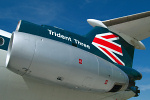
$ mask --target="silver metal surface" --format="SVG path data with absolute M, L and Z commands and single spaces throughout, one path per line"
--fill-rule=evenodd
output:
M 117 84 L 121 84 L 123 86 L 121 90 L 125 90 L 127 88 L 128 84 L 128 78 L 126 74 L 121 70 L 117 67 L 105 60 L 90 53 L 80 49 L 73 46 L 67 45 L 67 44 L 52 40 L 33 35 L 25 33 L 15 32 L 13 35 L 9 46 L 7 68 L 18 74 L 32 77 L 40 79 L 46 81 L 55 83 L 74 89 L 89 91 L 107 92 L 111 90 L 114 86 L 117 82 Z M 79 63 L 80 58 L 82 60 L 82 64 Z

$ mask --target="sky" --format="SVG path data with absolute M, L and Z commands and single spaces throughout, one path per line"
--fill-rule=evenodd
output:
M 148 11 L 150 11 L 150 5 L 149 7 L 150 1 L 148 0 L 0 0 L 0 29 L 10 32 L 13 32 L 16 28 L 17 24 L 19 20 L 25 20 L 41 25 L 41 24 L 45 25 L 56 26 L 63 29 L 82 35 L 83 35 L 89 32 L 92 28 L 87 22 L 86 20 L 89 19 L 97 19 L 102 21 L 129 15 L 143 12 Z M 142 41 L 145 45 L 146 46 L 146 50 L 135 50 L 135 52 L 133 68 L 137 70 L 142 73 L 143 77 L 142 80 L 136 82 L 139 87 L 141 91 L 140 96 L 136 98 L 132 98 L 129 100 L 149 100 L 150 88 L 150 38 L 148 38 Z

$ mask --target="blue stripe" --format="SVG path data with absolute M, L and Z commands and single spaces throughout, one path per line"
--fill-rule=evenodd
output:
M 4 39 L 4 44 L 2 45 L 0 45 L 0 49 L 4 50 L 8 50 L 8 46 L 9 44 L 10 38 L 4 37 L 5 36 L 0 36 L 0 37 Z

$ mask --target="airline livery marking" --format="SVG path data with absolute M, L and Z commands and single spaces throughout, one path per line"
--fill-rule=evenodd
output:
M 86 48 L 89 49 L 90 49 L 90 46 L 74 38 L 68 37 L 64 35 L 63 35 L 60 33 L 53 32 L 53 31 L 48 29 L 50 35 L 53 36 L 57 37 L 64 40 L 71 42 L 74 41 L 75 44 L 76 42 L 76 44 Z
M 101 51 L 114 62 L 124 66 L 126 65 L 115 55 L 115 53 L 119 55 L 123 56 L 122 49 L 121 50 L 121 45 L 117 43 L 114 42 L 114 40 L 118 40 L 119 38 L 119 37 L 111 33 L 106 33 L 102 34 L 97 34 L 94 39 L 92 43 L 93 45 Z

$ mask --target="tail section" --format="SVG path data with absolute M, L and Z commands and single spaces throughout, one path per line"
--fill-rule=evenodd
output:
M 125 66 L 132 67 L 134 52 L 134 48 L 142 50 L 146 49 L 145 48 L 144 44 L 140 41 L 150 37 L 150 35 L 149 28 L 150 24 L 148 21 L 150 18 L 150 12 L 148 11 L 149 12 L 145 12 L 127 16 L 122 17 L 114 19 L 103 21 L 104 22 L 97 20 L 93 19 L 89 19 L 87 20 L 90 25 L 94 27 L 94 28 L 87 36 L 92 42 L 93 47 L 94 49 L 92 52 L 97 55 L 113 63 L 119 64 Z
M 86 37 L 91 41 L 92 41 L 93 51 L 93 53 L 101 57 L 110 62 L 124 66 L 132 67 L 134 52 L 134 47 L 128 43 L 121 37 L 115 33 L 110 31 L 105 27 L 103 27 L 95 26 L 92 31 L 89 32 Z

